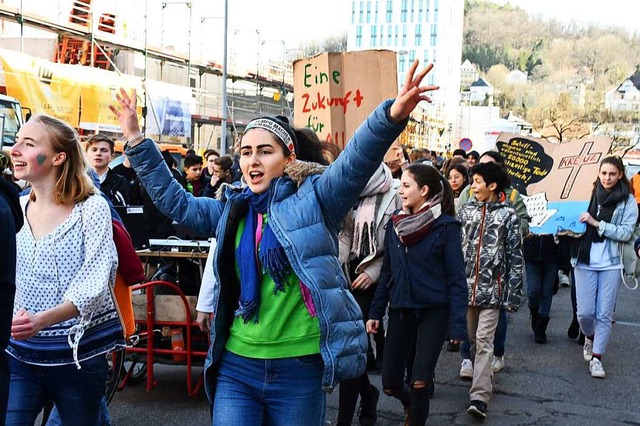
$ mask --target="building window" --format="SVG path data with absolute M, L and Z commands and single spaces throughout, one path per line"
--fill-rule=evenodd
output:
M 386 19 L 386 23 L 390 23 L 392 22 L 392 18 L 393 4 L 392 0 L 388 0 L 387 2 Z
M 401 74 L 406 72 L 406 66 L 405 55 L 401 55 L 399 59 L 399 66 Z
M 411 0 L 411 22 L 415 22 L 415 16 L 414 18 L 415 8 L 415 0 Z
M 384 46 L 384 26 L 381 25 L 380 28 L 380 46 Z
M 369 23 L 371 22 L 371 3 L 372 2 L 368 1 L 367 2 L 366 18 L 366 22 Z
M 402 0 L 401 7 L 401 22 L 403 23 L 407 22 L 408 0 Z
M 378 3 L 377 0 L 375 4 L 374 15 L 374 23 L 376 23 L 376 25 L 379 21 L 378 20 Z
M 376 47 L 377 45 L 377 27 L 375 26 L 371 26 L 371 34 L 370 43 L 372 47 Z
M 434 17 L 433 22 L 438 22 L 439 1 L 440 0 L 434 0 Z
M 402 42 L 402 46 L 407 46 L 407 26 L 405 25 L 403 25 Z
M 394 46 L 398 47 L 398 38 L 399 30 L 398 25 L 395 25 L 395 29 Z
M 409 63 L 411 64 L 415 61 L 416 57 L 416 51 L 414 50 L 410 50 L 409 53 Z
M 424 58 L 423 60 L 424 64 L 428 64 L 429 62 L 429 50 L 424 49 Z
M 363 22 L 364 6 L 364 2 L 361 1 L 360 3 L 359 12 L 359 19 L 358 23 L 362 24 Z
M 431 0 L 425 0 L 426 2 L 426 9 L 425 18 L 425 22 L 429 22 L 430 16 L 430 4 Z
M 387 28 L 387 46 L 390 47 L 392 46 L 392 43 L 393 29 L 392 25 L 388 25 Z
M 417 46 L 421 46 L 422 40 L 421 41 L 422 35 L 422 25 L 420 24 L 416 24 L 415 29 L 415 45 Z
M 357 26 L 356 27 L 356 46 L 358 47 L 362 46 L 362 27 L 363 26 L 359 25 Z
M 423 10 L 424 0 L 419 0 L 418 18 L 417 21 L 420 22 L 422 21 Z
M 432 46 L 432 47 L 436 45 L 437 37 L 437 24 L 432 24 L 431 27 L 430 42 L 430 46 Z
M 355 24 L 355 2 L 352 2 L 352 12 L 351 23 L 354 24 Z

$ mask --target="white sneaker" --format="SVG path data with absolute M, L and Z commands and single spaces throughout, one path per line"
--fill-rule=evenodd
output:
M 597 358 L 592 358 L 589 364 L 589 369 L 592 377 L 597 378 L 605 378 L 605 372 L 602 365 L 601 361 Z
M 500 357 L 493 356 L 491 367 L 493 373 L 496 373 L 500 371 L 504 368 L 504 356 L 498 356 Z
M 558 272 L 559 281 L 559 285 L 562 287 L 569 287 L 570 285 L 570 279 L 565 273 L 560 270 Z
M 471 360 L 469 359 L 463 359 L 461 365 L 461 366 L 459 374 L 460 378 L 467 379 L 472 379 L 473 377 L 473 364 Z
M 588 339 L 589 338 L 585 338 L 585 342 L 583 348 L 583 355 L 584 359 L 586 362 L 590 362 L 592 358 L 593 350 L 593 341 Z

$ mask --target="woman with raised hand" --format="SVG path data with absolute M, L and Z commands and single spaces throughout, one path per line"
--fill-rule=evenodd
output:
M 106 353 L 118 345 L 124 345 L 122 328 L 114 303 L 112 293 L 116 275 L 117 255 L 113 240 L 111 214 L 107 201 L 99 195 L 87 172 L 87 167 L 76 132 L 66 123 L 45 115 L 34 115 L 20 130 L 11 152 L 16 177 L 31 183 L 31 193 L 20 198 L 25 217 L 25 225 L 17 235 L 16 294 L 9 347 L 11 379 L 8 410 L 6 421 L 8 425 L 33 424 L 46 401 L 52 400 L 64 425 L 100 425 L 101 402 L 104 396 L 107 373 Z
M 342 380 L 359 376 L 365 370 L 367 342 L 360 311 L 349 291 L 337 257 L 337 233 L 341 222 L 383 159 L 385 152 L 405 127 L 409 115 L 421 100 L 431 101 L 425 93 L 438 87 L 420 85 L 432 65 L 419 72 L 415 61 L 396 100 L 383 102 L 357 131 L 337 160 L 320 175 L 309 176 L 299 186 L 285 174 L 285 167 L 296 161 L 297 140 L 289 123 L 278 117 L 261 117 L 248 122 L 240 145 L 240 167 L 247 185 L 244 189 L 228 188 L 225 201 L 193 197 L 173 181 L 154 143 L 141 135 L 138 123 L 135 91 L 130 98 L 123 89 L 117 97 L 118 105 L 110 107 L 120 122 L 127 144 L 126 153 L 149 194 L 162 212 L 202 234 L 216 236 L 214 275 L 218 284 L 214 290 L 210 353 L 205 364 L 206 391 L 213 405 L 213 425 L 271 424 L 324 425 L 326 401 L 323 391 L 331 391 Z

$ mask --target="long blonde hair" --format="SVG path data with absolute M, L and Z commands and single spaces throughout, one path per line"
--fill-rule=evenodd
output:
M 88 175 L 88 167 L 84 157 L 77 133 L 73 128 L 63 121 L 44 114 L 37 114 L 29 119 L 42 125 L 49 137 L 52 149 L 56 153 L 65 153 L 66 157 L 60 168 L 54 188 L 54 200 L 60 204 L 71 203 L 75 204 L 84 201 L 91 195 L 97 192 L 95 185 Z M 32 190 L 29 197 L 32 201 L 36 200 L 36 193 Z

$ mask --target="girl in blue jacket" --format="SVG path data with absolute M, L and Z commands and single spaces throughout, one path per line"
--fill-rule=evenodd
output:
M 402 201 L 402 211 L 392 216 L 386 235 L 383 265 L 375 297 L 370 310 L 367 332 L 376 333 L 389 303 L 389 320 L 383 362 L 382 384 L 385 393 L 398 398 L 409 412 L 409 425 L 425 425 L 429 411 L 428 384 L 432 382 L 435 368 L 443 344 L 447 335 L 456 343 L 466 338 L 467 285 L 464 270 L 460 224 L 455 218 L 453 191 L 447 181 L 433 166 L 418 163 L 410 166 L 403 172 L 399 194 Z M 415 352 L 409 387 L 404 381 L 404 369 L 415 346 Z
M 432 65 L 417 73 L 416 60 L 396 100 L 383 102 L 356 132 L 339 158 L 321 175 L 311 176 L 298 185 L 284 173 L 285 167 L 296 160 L 297 136 L 284 118 L 263 116 L 248 123 L 240 145 L 240 165 L 247 188 L 228 188 L 225 201 L 194 197 L 173 180 L 154 143 L 140 134 L 136 112 L 136 98 L 121 90 L 117 98 L 119 106 L 110 108 L 118 118 L 128 145 L 125 152 L 154 202 L 164 214 L 202 234 L 216 236 L 214 275 L 219 284 L 214 288 L 210 351 L 205 364 L 205 388 L 213 406 L 213 425 L 230 425 L 262 424 L 323 425 L 326 401 L 323 391 L 331 391 L 341 380 L 362 375 L 366 362 L 366 336 L 359 308 L 347 288 L 347 283 L 337 258 L 337 234 L 342 220 L 382 160 L 387 149 L 405 127 L 408 116 L 421 100 L 430 100 L 425 93 L 437 86 L 419 86 Z
M 572 262 L 574 268 L 577 304 L 577 315 L 581 330 L 585 337 L 583 352 L 584 360 L 589 363 L 589 371 L 593 378 L 605 378 L 605 372 L 602 361 L 611 333 L 613 313 L 616 302 L 618 289 L 622 279 L 621 270 L 623 266 L 619 246 L 630 239 L 637 223 L 638 211 L 629 181 L 625 174 L 625 169 L 621 158 L 610 156 L 602 160 L 587 211 L 582 213 L 579 220 L 587 225 L 585 232 L 575 244 Z

